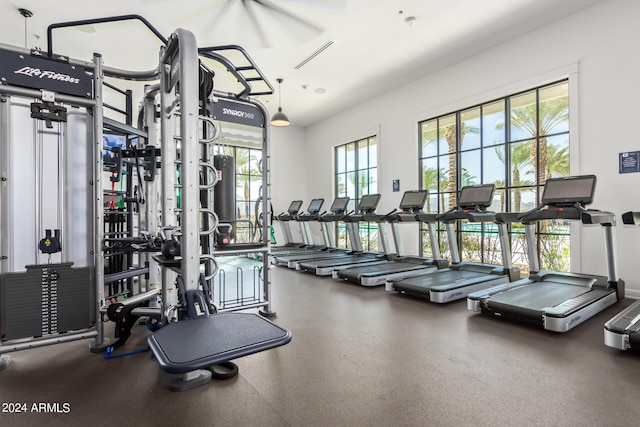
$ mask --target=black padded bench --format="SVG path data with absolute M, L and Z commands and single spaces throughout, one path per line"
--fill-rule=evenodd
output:
M 161 368 L 167 373 L 184 375 L 183 377 L 172 382 L 169 387 L 173 391 L 180 391 L 204 384 L 211 380 L 212 375 L 208 368 L 228 362 L 234 359 L 283 345 L 291 341 L 291 332 L 255 314 L 245 313 L 221 313 L 181 321 L 167 325 L 148 337 L 148 343 Z

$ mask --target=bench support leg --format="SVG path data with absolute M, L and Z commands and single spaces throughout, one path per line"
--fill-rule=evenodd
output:
M 181 377 L 172 379 L 169 384 L 169 388 L 171 391 L 178 392 L 184 391 L 192 388 L 206 384 L 211 381 L 212 377 L 211 371 L 202 369 L 203 370 L 199 370 L 191 371 L 181 375 Z

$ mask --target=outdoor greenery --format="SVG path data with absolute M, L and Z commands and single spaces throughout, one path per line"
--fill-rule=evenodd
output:
M 455 207 L 457 194 L 462 186 L 492 182 L 496 187 L 495 199 L 491 209 L 498 211 L 521 212 L 537 206 L 541 191 L 547 178 L 569 175 L 569 126 L 568 83 L 564 81 L 429 120 L 421 123 L 421 188 L 429 190 L 430 194 L 425 207 L 428 212 L 443 212 Z M 541 268 L 565 271 L 570 267 L 569 224 L 544 222 L 537 225 L 538 246 Z M 458 239 L 463 259 L 493 263 L 502 263 L 497 230 L 486 225 L 481 228 L 463 226 L 458 228 Z M 528 270 L 523 225 L 514 223 L 510 229 L 514 262 L 524 270 Z M 438 231 L 441 252 L 445 253 L 446 236 L 443 229 Z M 429 243 L 423 230 L 422 253 L 430 253 Z
M 336 197 L 349 196 L 350 200 L 347 211 L 355 211 L 362 196 L 377 193 L 377 139 L 374 135 L 363 139 L 338 146 L 334 149 L 335 167 L 335 191 Z M 376 223 L 363 222 L 358 225 L 362 244 L 364 250 L 377 251 L 381 249 L 378 245 L 378 227 Z M 350 247 L 345 226 L 339 224 L 336 228 L 336 243 L 338 247 Z
M 559 82 L 424 121 L 420 123 L 420 156 L 419 160 L 421 188 L 430 190 L 424 211 L 442 213 L 455 207 L 460 189 L 468 185 L 494 183 L 496 190 L 491 210 L 510 212 L 528 211 L 538 204 L 546 178 L 570 175 L 569 148 L 569 110 L 568 81 Z M 377 145 L 375 136 L 341 145 L 335 148 L 335 195 L 351 197 L 349 210 L 355 210 L 361 196 L 377 192 Z M 462 259 L 497 264 L 503 263 L 495 224 L 465 224 L 456 224 L 456 231 Z M 545 221 L 536 226 L 537 244 L 541 268 L 565 271 L 570 267 L 570 235 L 568 222 Z M 513 262 L 527 275 L 529 269 L 523 225 L 516 223 L 509 226 Z M 378 250 L 377 224 L 360 224 L 360 232 L 365 249 Z M 439 249 L 445 257 L 448 253 L 448 244 L 444 224 L 439 224 L 437 229 Z M 339 246 L 348 246 L 348 240 L 345 226 L 337 226 L 336 237 Z M 422 232 L 421 254 L 432 255 L 426 228 Z
M 259 167 L 259 163 L 262 157 L 262 150 L 253 148 L 247 148 L 229 145 L 219 145 L 215 153 L 231 156 L 235 158 L 235 193 L 236 217 L 237 223 L 233 225 L 236 231 L 235 236 L 236 242 L 250 242 L 253 238 L 252 234 L 253 228 L 252 224 L 256 221 L 254 207 L 259 195 L 259 191 L 262 181 L 262 173 Z

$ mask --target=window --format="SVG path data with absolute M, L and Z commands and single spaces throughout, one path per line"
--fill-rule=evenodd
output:
M 347 211 L 354 211 L 363 195 L 378 193 L 377 180 L 377 137 L 373 136 L 338 146 L 334 148 L 335 168 L 335 197 L 351 197 Z M 364 250 L 378 251 L 377 224 L 365 222 L 358 224 Z M 336 231 L 336 243 L 338 247 L 348 247 L 346 228 L 343 223 L 338 223 Z
M 255 212 L 256 203 L 261 194 L 260 193 L 262 185 L 262 172 L 261 167 L 262 153 L 261 149 L 227 145 L 220 145 L 216 147 L 216 154 L 224 154 L 235 158 L 235 201 L 236 223 L 233 224 L 235 231 L 235 237 L 238 242 L 247 242 L 252 241 L 252 237 L 253 225 L 256 221 Z
M 518 212 L 530 210 L 538 204 L 546 178 L 569 175 L 569 82 L 565 80 L 438 117 L 419 123 L 421 187 L 431 192 L 425 208 L 431 212 L 444 212 L 455 206 L 457 191 L 465 185 L 495 183 L 497 196 L 490 210 Z M 538 246 L 541 268 L 568 271 L 570 265 L 569 224 L 565 221 L 547 221 L 537 225 Z M 482 262 L 502 263 L 496 225 L 463 223 L 459 229 L 458 237 L 463 259 Z M 524 273 L 528 272 L 523 226 L 518 223 L 511 226 L 513 261 Z M 421 250 L 430 254 L 429 241 L 423 229 Z M 442 227 L 438 232 L 442 252 L 446 250 Z

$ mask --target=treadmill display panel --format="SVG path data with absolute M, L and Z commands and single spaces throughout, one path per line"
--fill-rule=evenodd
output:
M 349 202 L 350 198 L 348 197 L 339 197 L 334 200 L 334 201 L 330 209 L 331 213 L 341 213 L 345 211 Z
M 409 191 L 405 192 L 401 201 L 400 205 L 400 209 L 405 210 L 411 210 L 422 209 L 426 201 L 428 194 L 428 190 L 417 190 L 413 191 Z
M 495 189 L 494 184 L 485 184 L 487 185 L 466 186 L 462 188 L 458 200 L 458 208 L 484 207 L 489 207 L 492 202 Z
M 291 215 L 295 215 L 299 213 L 301 207 L 303 202 L 300 200 L 293 200 L 288 209 L 288 214 Z
M 324 199 L 320 198 L 316 199 L 312 199 L 309 206 L 307 210 L 309 214 L 315 214 L 319 213 L 322 206 L 324 202 Z
M 596 182 L 596 176 L 592 175 L 556 178 L 551 178 L 546 181 L 542 197 L 542 205 L 565 206 L 569 206 L 577 204 L 586 205 L 592 203 L 594 195 Z
M 378 194 L 373 194 L 369 195 L 363 195 L 358 206 L 358 211 L 365 212 L 363 211 L 371 212 L 376 209 L 380 199 L 382 195 Z

